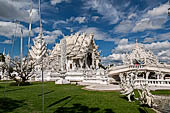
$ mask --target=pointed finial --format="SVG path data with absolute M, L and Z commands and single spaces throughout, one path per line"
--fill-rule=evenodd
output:
M 73 29 L 71 27 L 70 32 L 71 35 L 73 33 Z
M 136 47 L 138 47 L 138 41 L 136 37 Z
M 3 54 L 5 57 L 5 49 L 4 47 Z

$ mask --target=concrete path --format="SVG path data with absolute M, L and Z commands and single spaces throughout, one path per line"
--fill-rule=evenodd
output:
M 82 89 L 88 90 L 101 91 L 115 91 L 120 90 L 122 89 L 118 86 L 120 85 L 107 84 L 109 85 L 104 84 L 100 84 L 88 83 L 81 83 L 78 85 L 86 86 Z

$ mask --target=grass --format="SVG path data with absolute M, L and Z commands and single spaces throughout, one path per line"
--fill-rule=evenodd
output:
M 154 95 L 156 95 L 169 96 L 170 96 L 170 90 L 157 90 L 156 91 L 152 91 L 150 92 Z
M 89 91 L 81 89 L 82 87 L 83 86 L 69 85 L 55 85 L 54 82 L 46 82 L 44 86 L 45 88 L 45 113 L 153 113 L 155 112 L 151 109 L 146 107 L 141 107 L 137 101 L 135 102 L 128 102 L 124 96 L 120 96 L 120 93 L 115 91 L 109 92 L 105 92 Z M 5 85 L 6 84 L 0 84 L 0 113 L 42 113 L 42 87 L 41 83 L 32 83 L 32 85 L 28 86 L 11 86 L 7 85 L 6 96 L 4 99 L 3 93 Z

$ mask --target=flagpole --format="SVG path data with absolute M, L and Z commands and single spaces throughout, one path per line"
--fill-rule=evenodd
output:
M 21 66 L 21 74 L 23 70 L 22 68 L 22 64 L 23 54 L 23 38 L 22 33 L 23 35 L 22 29 L 21 27 L 21 43 L 20 41 L 21 45 L 21 46 L 20 50 L 21 48 L 20 53 L 20 60 L 21 64 L 20 62 Z
M 42 83 L 42 112 L 44 113 L 44 81 L 43 68 L 43 57 L 42 55 L 41 60 L 42 64 L 40 65 L 42 66 L 41 69 Z M 41 50 L 42 48 L 42 28 L 41 15 L 41 6 L 40 2 L 41 4 L 40 0 L 39 1 L 39 10 L 40 24 L 40 31 L 41 45 Z

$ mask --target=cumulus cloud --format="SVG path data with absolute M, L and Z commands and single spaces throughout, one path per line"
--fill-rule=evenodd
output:
M 15 36 L 20 37 L 21 33 L 21 27 L 23 31 L 23 37 L 24 37 L 28 36 L 28 32 L 29 32 L 27 28 L 24 26 L 20 24 L 17 24 L 12 22 L 8 22 L 0 21 L 0 35 L 3 36 L 7 37 L 8 38 L 12 38 L 12 36 L 17 35 Z
M 63 35 L 62 31 L 60 30 L 56 30 L 52 31 L 44 31 L 43 36 L 44 39 L 47 44 L 51 44 L 56 42 L 56 40 L 58 37 Z
M 55 5 L 59 3 L 66 2 L 71 2 L 71 0 L 51 0 L 51 5 Z
M 146 10 L 142 12 L 140 10 L 140 13 L 134 13 L 133 11 L 129 13 L 128 17 L 124 17 L 126 18 L 122 20 L 121 21 L 114 29 L 115 32 L 120 33 L 137 32 L 142 32 L 146 30 L 152 30 L 161 29 L 163 28 L 165 23 L 167 22 L 168 18 L 168 9 L 170 6 L 168 3 L 164 3 L 166 4 L 162 4 L 153 8 L 149 10 Z
M 151 37 L 149 36 L 144 37 L 144 42 L 147 43 L 155 42 L 160 41 L 166 41 L 170 39 L 170 33 L 168 32 L 166 33 L 151 33 L 152 36 Z
M 20 21 L 29 22 L 29 10 L 30 2 L 26 0 L 0 0 L 0 19 L 10 21 L 8 20 L 12 21 L 16 20 Z M 35 22 L 39 20 L 38 11 L 37 9 L 33 9 L 33 13 L 32 18 L 33 18 L 33 22 Z
M 101 17 L 97 16 L 93 16 L 91 17 L 92 21 L 96 21 Z
M 115 27 L 115 32 L 123 33 L 127 33 L 132 31 L 132 30 L 135 25 L 133 21 L 129 20 L 125 20 L 121 22 L 120 23 L 119 25 Z
M 124 45 L 128 44 L 128 39 L 122 39 L 119 41 L 119 45 Z
M 0 43 L 5 44 L 12 44 L 12 40 L 3 40 L 5 41 L 1 42 Z
M 156 38 L 147 37 L 145 38 L 144 39 L 145 44 L 146 43 L 150 43 L 154 41 L 155 39 Z
M 148 30 L 160 29 L 164 27 L 163 26 L 167 21 L 168 20 L 167 15 L 168 9 L 170 6 L 168 3 L 164 3 L 166 4 L 162 4 L 159 6 L 147 11 L 144 15 L 143 13 L 141 20 L 140 18 L 136 23 L 136 26 L 134 27 L 132 31 L 135 32 L 141 31 Z
M 84 23 L 88 20 L 87 19 L 86 17 L 71 17 L 65 21 L 70 22 L 78 22 L 79 24 Z M 60 20 L 60 22 L 61 22 L 61 21 Z M 63 21 L 62 20 L 62 22 L 63 22 Z
M 85 32 L 89 34 L 89 33 L 93 33 L 94 35 L 95 40 L 100 40 L 109 41 L 113 41 L 113 40 L 108 34 L 101 31 L 97 28 L 95 27 L 86 27 L 81 29 L 80 28 L 79 32 Z
M 167 2 L 166 4 L 161 5 L 155 8 L 153 8 L 153 9 L 148 11 L 147 14 L 153 16 L 158 16 L 166 14 L 168 14 L 168 9 L 170 6 Z
M 162 25 L 167 21 L 166 18 L 162 18 L 156 17 L 154 18 L 144 18 L 136 22 L 136 26 L 134 27 L 132 31 L 134 32 L 147 30 L 152 29 L 158 29 L 162 28 Z
M 124 54 L 116 54 L 114 53 L 106 57 L 102 57 L 101 62 L 102 64 L 106 66 L 106 65 L 113 64 L 121 64 L 122 62 L 122 60 L 124 56 Z
M 111 1 L 107 0 L 86 0 L 85 3 L 85 9 L 90 9 L 95 10 L 104 17 L 102 18 L 105 19 L 109 21 L 111 25 L 112 24 L 116 24 L 120 19 L 120 16 L 121 12 L 117 11 L 117 9 L 112 5 Z

